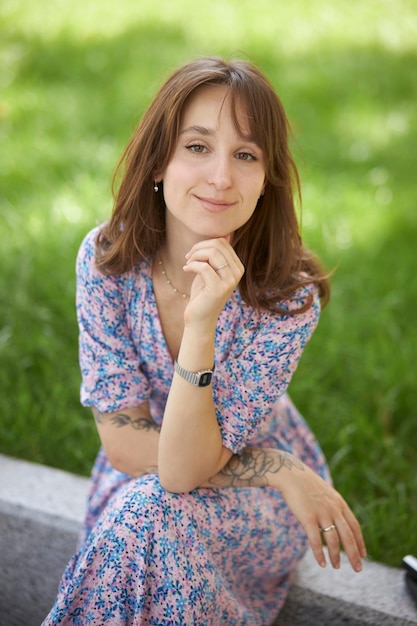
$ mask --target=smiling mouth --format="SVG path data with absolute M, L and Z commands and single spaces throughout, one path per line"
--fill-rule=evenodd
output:
M 211 198 L 196 196 L 200 203 L 208 210 L 214 212 L 219 212 L 227 209 L 235 204 L 235 202 L 229 202 L 222 200 Z

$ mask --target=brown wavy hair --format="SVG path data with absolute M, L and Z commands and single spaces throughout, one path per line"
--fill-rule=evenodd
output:
M 124 151 L 115 172 L 113 183 L 115 202 L 111 218 L 100 230 L 97 240 L 97 266 L 102 272 L 114 275 L 121 274 L 133 268 L 139 260 L 154 257 L 165 238 L 165 207 L 163 199 L 163 185 L 158 193 L 154 193 L 153 182 L 158 172 L 163 172 L 170 160 L 177 143 L 183 112 L 189 98 L 200 87 L 210 85 L 223 85 L 229 88 L 233 120 L 237 130 L 243 134 L 239 124 L 238 113 L 243 108 L 246 114 L 245 124 L 263 152 L 266 172 L 265 191 L 249 221 L 234 233 L 232 245 L 246 269 L 239 286 L 244 301 L 258 309 L 264 308 L 276 311 L 280 301 L 291 297 L 298 288 L 312 282 L 317 285 L 323 306 L 330 296 L 328 279 L 315 256 L 303 246 L 294 203 L 295 193 L 301 198 L 299 176 L 288 145 L 290 126 L 282 104 L 269 81 L 258 68 L 244 60 L 227 61 L 214 57 L 205 57 L 191 62 L 177 69 L 163 84 L 140 121 Z M 294 312 L 302 312 L 312 304 L 310 299 Z M 121 182 L 116 192 L 116 181 L 121 175 Z

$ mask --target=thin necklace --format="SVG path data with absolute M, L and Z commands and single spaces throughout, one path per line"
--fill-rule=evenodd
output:
M 170 286 L 172 290 L 183 298 L 189 298 L 190 296 L 191 295 L 182 292 L 177 289 L 172 282 L 168 277 L 160 255 L 158 255 L 158 264 L 161 268 L 161 272 L 167 284 Z

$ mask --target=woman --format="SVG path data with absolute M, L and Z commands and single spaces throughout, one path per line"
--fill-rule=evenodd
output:
M 81 403 L 92 408 L 102 444 L 93 472 L 86 522 L 78 551 L 65 571 L 55 605 L 44 624 L 265 625 L 272 623 L 284 601 L 294 568 L 304 553 L 308 540 L 319 565 L 326 566 L 321 537 L 325 537 L 332 565 L 339 568 L 341 543 L 355 571 L 360 571 L 365 548 L 359 524 L 343 498 L 333 489 L 319 445 L 285 392 L 303 350 L 319 319 L 320 302 L 328 299 L 328 282 L 314 257 L 301 245 L 292 194 L 299 181 L 287 144 L 288 124 L 283 107 L 266 78 L 248 62 L 204 58 L 183 66 L 167 80 L 151 104 L 127 146 L 122 161 L 124 169 L 111 220 L 85 237 L 77 260 L 77 309 L 80 331 Z

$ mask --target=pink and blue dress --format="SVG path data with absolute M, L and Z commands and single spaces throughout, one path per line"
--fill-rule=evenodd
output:
M 305 533 L 278 491 L 272 488 L 200 488 L 186 494 L 173 494 L 162 489 L 157 473 L 133 478 L 112 468 L 101 449 L 93 469 L 86 518 L 77 551 L 65 570 L 53 608 L 45 620 L 43 626 L 62 625 L 87 626 L 266 626 L 272 624 L 285 600 L 294 569 L 308 546 Z M 286 392 L 304 348 L 318 322 L 320 306 L 315 287 L 305 287 L 297 295 L 300 301 L 284 303 L 289 310 L 313 292 L 313 307 L 298 315 L 255 311 L 243 301 L 237 289 L 220 314 L 216 333 L 213 396 L 224 445 L 238 455 L 247 446 L 279 448 L 293 453 L 323 477 L 329 479 L 327 467 L 318 443 Z M 101 412 L 114 412 L 148 401 L 154 421 L 161 425 L 174 368 L 162 331 L 153 289 L 150 261 L 141 261 L 133 270 L 119 276 L 105 276 L 95 268 L 95 229 L 84 240 L 77 259 L 77 312 L 80 330 L 81 401 L 84 406 L 96 407 Z

